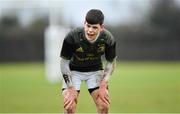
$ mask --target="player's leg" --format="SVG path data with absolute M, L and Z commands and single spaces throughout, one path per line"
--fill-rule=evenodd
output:
M 98 94 L 100 93 L 98 93 L 99 89 L 95 89 L 96 90 L 92 91 L 93 89 L 89 89 L 93 92 L 91 92 L 91 95 L 96 105 L 97 111 L 98 113 L 103 114 L 107 114 L 109 110 L 109 105 L 111 105 L 107 102 L 104 102 L 99 96 Z M 107 100 L 109 101 L 109 96 Z
M 108 102 L 103 101 L 99 96 L 99 86 L 102 79 L 102 71 L 98 71 L 94 72 L 90 72 L 87 81 L 86 79 L 86 83 L 88 87 L 88 89 L 96 105 L 97 111 L 99 113 L 103 113 L 101 114 L 105 113 L 108 113 L 109 107 L 109 102 Z M 106 95 L 108 95 L 108 90 L 107 89 L 105 90 L 107 93 Z M 109 97 L 107 97 L 107 100 L 109 101 Z
M 68 97 L 69 97 L 68 93 L 69 94 L 67 91 L 67 89 L 63 90 L 63 94 L 62 92 L 64 100 L 64 101 L 63 105 L 64 103 L 64 112 L 67 114 L 71 114 L 75 113 L 77 104 L 77 102 L 79 91 L 76 91 L 75 96 L 76 96 L 75 99 L 74 99 L 67 103 L 65 102 L 67 98 Z
M 63 93 L 64 103 L 64 112 L 68 114 L 70 114 L 75 113 L 78 99 L 79 91 L 80 93 L 81 80 L 80 76 L 75 72 L 75 73 L 73 72 L 72 80 L 73 86 L 75 89 L 76 90 L 74 94 L 75 98 L 71 100 L 68 102 L 66 102 L 66 99 L 70 99 L 68 97 L 70 96 L 67 94 L 72 94 L 71 92 L 67 91 L 67 87 L 64 81 L 63 80 L 63 85 L 62 89 L 63 87 L 62 91 L 63 89 L 62 95 Z

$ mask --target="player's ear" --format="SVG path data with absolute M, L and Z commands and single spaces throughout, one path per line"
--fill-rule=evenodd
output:
M 104 24 L 100 25 L 101 29 L 101 31 L 104 29 L 104 25 L 102 25 Z

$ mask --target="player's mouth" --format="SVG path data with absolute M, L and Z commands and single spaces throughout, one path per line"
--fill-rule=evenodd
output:
M 87 33 L 88 37 L 93 37 L 95 35 L 93 34 Z

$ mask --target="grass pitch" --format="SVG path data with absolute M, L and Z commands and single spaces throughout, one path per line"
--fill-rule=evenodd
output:
M 109 83 L 109 90 L 111 102 L 110 109 L 110 113 L 174 113 L 180 112 L 180 62 L 122 62 L 118 62 L 117 67 Z M 61 83 L 55 84 L 49 84 L 45 78 L 44 63 L 4 63 L 0 65 L 0 113 L 8 112 L 9 113 L 59 113 L 63 112 L 62 98 L 61 91 Z M 77 110 L 78 113 L 92 113 L 96 112 L 95 106 L 86 88 L 84 83 L 81 88 Z

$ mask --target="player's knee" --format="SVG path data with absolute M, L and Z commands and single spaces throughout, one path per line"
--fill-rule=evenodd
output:
M 109 104 L 103 103 L 105 102 L 100 101 L 99 103 L 98 101 L 97 107 L 100 112 L 108 112 L 109 108 Z
M 75 106 L 68 106 L 70 107 L 66 107 L 65 110 L 66 112 L 70 113 L 74 113 L 75 111 Z
M 67 113 L 75 113 L 75 108 L 68 108 L 66 109 L 65 109 Z
M 74 113 L 76 109 L 76 102 L 74 100 L 74 103 L 72 105 L 65 107 L 64 108 L 66 112 L 70 113 Z

